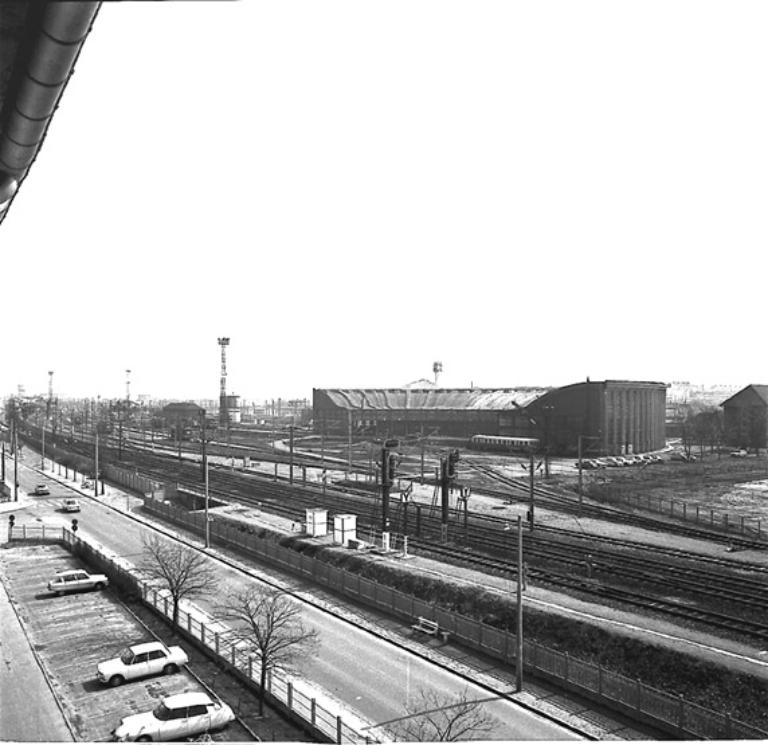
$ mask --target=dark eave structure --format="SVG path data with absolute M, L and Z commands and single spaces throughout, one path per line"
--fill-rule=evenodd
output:
M 3 219 L 37 155 L 81 49 L 102 2 L 90 2 L 42 0 L 0 0 L 0 223 Z

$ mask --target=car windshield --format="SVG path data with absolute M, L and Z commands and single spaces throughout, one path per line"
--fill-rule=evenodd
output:
M 133 652 L 128 648 L 126 648 L 121 651 L 120 656 L 120 661 L 127 665 L 131 663 L 134 657 Z
M 167 708 L 164 703 L 160 703 L 153 711 L 153 714 L 155 718 L 161 721 L 167 721 L 173 718 L 173 711 Z

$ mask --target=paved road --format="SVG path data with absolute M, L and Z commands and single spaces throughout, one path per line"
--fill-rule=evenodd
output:
M 302 665 L 302 676 L 315 681 L 352 711 L 371 723 L 392 722 L 404 716 L 406 699 L 422 690 L 429 690 L 448 700 L 465 691 L 470 699 L 486 701 L 484 708 L 494 719 L 493 730 L 487 734 L 487 739 L 522 740 L 551 740 L 578 739 L 572 732 L 506 699 L 489 700 L 488 690 L 467 682 L 464 678 L 437 666 L 410 652 L 380 639 L 346 622 L 310 606 L 305 607 L 304 622 L 318 630 L 321 644 L 320 652 Z M 141 534 L 149 528 L 89 498 L 82 498 L 82 512 L 78 515 L 81 536 L 94 539 L 110 550 L 131 561 L 137 561 L 141 553 Z M 56 511 L 67 488 L 61 486 L 51 486 L 51 497 L 36 498 L 26 512 L 47 524 L 68 524 L 72 517 Z M 225 599 L 227 588 L 235 589 L 255 580 L 216 561 L 222 590 L 217 598 L 194 602 L 215 615 L 218 606 Z M 23 473 L 22 482 L 37 483 L 38 476 Z

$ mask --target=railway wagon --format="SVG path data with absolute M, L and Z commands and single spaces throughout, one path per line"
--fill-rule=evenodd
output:
M 469 439 L 468 445 L 469 449 L 502 452 L 529 452 L 538 448 L 539 444 L 539 438 L 501 436 L 476 434 Z

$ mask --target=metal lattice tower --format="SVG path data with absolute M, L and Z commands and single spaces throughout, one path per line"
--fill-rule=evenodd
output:
M 226 395 L 226 379 L 227 375 L 226 362 L 226 348 L 230 342 L 230 337 L 218 337 L 218 343 L 221 348 L 221 366 L 220 389 L 220 420 L 223 425 L 228 426 L 229 421 L 228 410 Z

